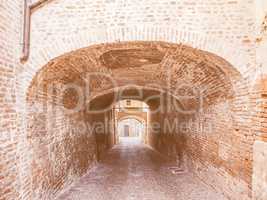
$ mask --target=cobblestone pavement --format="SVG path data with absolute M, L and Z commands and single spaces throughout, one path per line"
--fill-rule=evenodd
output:
M 123 139 L 120 144 L 114 147 L 96 167 L 83 177 L 67 191 L 60 196 L 57 200 L 215 200 L 224 200 L 225 198 L 204 184 L 190 173 L 179 174 L 173 175 L 169 167 L 173 165 L 167 161 L 160 155 L 145 145 L 141 143 L 136 139 Z

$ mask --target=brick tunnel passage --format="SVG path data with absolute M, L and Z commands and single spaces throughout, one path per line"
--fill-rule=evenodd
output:
M 109 188 L 105 193 L 103 187 L 113 181 L 123 184 L 116 188 L 111 185 L 110 192 L 116 197 L 124 199 L 128 189 L 129 194 L 126 198 L 131 198 L 131 191 L 136 191 L 136 195 L 144 195 L 149 198 L 152 191 L 160 199 L 215 199 L 204 195 L 217 195 L 221 194 L 229 198 L 249 199 L 252 194 L 251 188 L 252 184 L 252 146 L 244 135 L 247 129 L 240 126 L 244 121 L 242 116 L 248 114 L 240 106 L 241 97 L 246 91 L 246 84 L 237 70 L 230 64 L 219 56 L 183 45 L 160 42 L 125 42 L 119 43 L 96 45 L 65 54 L 52 60 L 37 73 L 28 90 L 27 106 L 27 134 L 28 150 L 31 154 L 29 177 L 33 193 L 33 199 L 53 199 L 71 183 L 77 183 L 78 187 L 74 190 L 82 189 L 81 196 L 94 189 L 95 195 L 101 194 L 108 200 Z M 138 100 L 146 103 L 150 109 L 146 118 L 149 125 L 148 130 L 142 139 L 142 144 L 118 144 L 118 135 L 114 106 L 119 100 Z M 180 169 L 186 169 L 188 173 L 174 176 L 169 168 L 170 164 L 164 160 L 172 161 L 172 165 Z M 148 194 L 142 194 L 142 183 L 150 188 L 143 188 Z M 135 187 L 131 189 L 129 183 L 136 182 Z M 87 173 L 86 178 L 78 179 Z M 71 190 L 65 194 L 73 195 Z
M 148 176 L 148 180 L 140 177 L 140 182 L 155 187 L 155 194 L 162 197 L 158 189 L 164 180 L 169 189 L 168 178 L 174 190 L 182 196 L 192 187 L 196 193 L 202 188 L 203 182 L 208 186 L 202 191 L 211 189 L 231 200 L 267 200 L 267 19 L 267 0 L 74 0 L 0 0 L 0 200 L 54 200 L 72 184 L 79 184 L 80 178 L 86 175 L 94 180 L 94 169 L 98 166 L 97 174 L 101 174 L 101 166 L 115 167 L 131 158 L 133 163 L 138 161 L 141 166 L 147 165 L 152 175 Z M 141 138 L 142 144 L 125 146 L 119 143 L 116 114 L 111 102 L 116 102 L 130 99 L 146 102 L 150 112 L 147 116 L 148 128 Z M 162 166 L 170 164 L 174 167 L 188 170 L 188 175 L 172 174 L 172 170 L 154 170 L 159 165 L 149 157 L 151 148 L 164 158 Z M 136 152 L 139 156 L 134 157 L 131 153 L 123 159 L 111 155 L 118 155 L 120 151 L 124 152 Z M 103 171 L 103 178 L 117 180 L 115 176 Z M 189 183 L 190 179 L 196 179 L 195 186 Z M 91 184 L 87 189 L 92 192 L 92 187 L 96 187 Z M 142 156 L 148 159 L 142 164 Z M 215 199 L 208 196 L 201 199 Z M 185 187 L 179 182 L 186 182 Z M 100 184 L 99 189 L 105 194 Z
M 165 200 L 186 200 L 213 199 L 222 200 L 226 199 L 223 195 L 215 192 L 215 190 L 205 184 L 199 179 L 191 173 L 186 172 L 174 175 L 169 168 L 175 166 L 175 163 L 171 162 L 163 156 L 142 143 L 140 139 L 134 138 L 122 138 L 120 143 L 116 145 L 108 152 L 100 163 L 58 198 L 56 200 L 86 200 L 90 199 L 101 200 L 134 200 L 144 199 Z

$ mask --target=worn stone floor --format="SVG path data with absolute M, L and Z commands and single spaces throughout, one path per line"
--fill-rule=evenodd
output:
M 220 200 L 226 199 L 223 196 L 217 193 L 211 188 L 207 186 L 190 173 L 178 174 L 173 174 L 169 167 L 174 166 L 160 155 L 142 143 L 137 139 L 122 139 L 120 143 L 112 149 L 98 165 L 82 178 L 67 191 L 60 196 L 57 200 L 215 200 L 213 199 Z

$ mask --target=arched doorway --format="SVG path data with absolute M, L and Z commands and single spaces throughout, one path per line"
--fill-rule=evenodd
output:
M 130 117 L 128 119 L 124 119 L 119 121 L 118 124 L 118 131 L 119 137 L 136 137 L 141 138 L 142 136 L 145 132 L 145 124 L 144 124 L 140 121 L 134 118 Z
M 33 184 L 46 192 L 48 191 L 41 186 L 51 184 L 50 188 L 58 187 L 57 183 L 61 183 L 61 178 L 71 174 L 79 176 L 85 173 L 93 164 L 99 155 L 104 155 L 116 142 L 115 114 L 112 105 L 119 100 L 138 99 L 147 103 L 151 111 L 148 118 L 149 124 L 157 125 L 151 128 L 146 138 L 147 144 L 168 157 L 175 157 L 185 150 L 192 159 L 194 166 L 199 165 L 199 157 L 216 169 L 218 163 L 223 163 L 226 169 L 230 169 L 227 158 L 223 154 L 217 155 L 220 149 L 233 145 L 231 140 L 224 141 L 225 138 L 230 138 L 235 127 L 231 126 L 227 131 L 220 129 L 231 115 L 236 93 L 235 83 L 241 78 L 236 70 L 228 63 L 215 55 L 183 45 L 158 42 L 140 42 L 132 43 L 124 42 L 111 45 L 100 45 L 89 47 L 65 54 L 52 60 L 38 72 L 32 81 L 27 93 L 27 140 L 32 154 L 31 165 L 35 166 L 31 172 L 33 179 Z M 212 123 L 217 126 L 212 136 L 208 138 L 196 131 L 198 127 L 193 127 L 188 134 L 182 135 L 173 123 L 178 118 L 184 125 L 207 125 L 204 123 L 210 122 L 209 115 L 213 119 Z M 226 108 L 229 113 L 225 116 L 216 114 L 221 112 L 220 108 Z M 88 55 L 96 55 L 94 59 L 89 59 Z M 221 133 L 229 133 L 226 137 L 221 137 Z M 37 176 L 40 170 L 45 176 Z M 111 90 L 114 92 L 105 94 L 101 93 Z M 210 149 L 216 149 L 214 156 Z M 216 182 L 219 177 L 214 175 L 213 177 Z M 58 168 L 60 162 L 65 164 Z M 125 88 L 134 85 L 133 89 Z M 72 180 L 72 175 L 66 179 Z M 64 187 L 64 181 L 59 187 Z M 36 160 L 43 161 L 36 164 Z M 200 152 L 199 156 L 193 153 Z M 216 142 L 219 138 L 221 143 Z M 214 164 L 214 157 L 217 158 Z M 195 93 L 196 89 L 200 93 Z M 126 98 L 122 94 L 127 94 Z M 169 99 L 167 94 L 171 94 Z M 41 119 L 37 123 L 36 119 Z
M 115 108 L 116 117 L 117 123 L 117 130 L 120 141 L 124 138 L 138 138 L 142 140 L 145 144 L 145 140 L 147 133 L 147 122 L 149 110 L 149 106 L 144 102 L 139 100 L 127 99 L 123 100 L 121 100 L 116 103 Z

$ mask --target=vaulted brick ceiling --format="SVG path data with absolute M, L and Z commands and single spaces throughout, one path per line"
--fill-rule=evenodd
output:
M 197 96 L 193 93 L 201 91 L 204 98 L 204 103 L 211 104 L 220 99 L 230 98 L 232 94 L 233 90 L 231 83 L 240 77 L 239 75 L 229 63 L 213 54 L 192 48 L 187 46 L 160 42 L 126 42 L 122 43 L 104 44 L 97 45 L 71 52 L 54 59 L 44 66 L 33 81 L 29 93 L 29 98 L 34 94 L 39 94 L 34 97 L 47 97 L 53 94 L 48 94 L 47 89 L 49 83 L 55 85 L 72 83 L 85 88 L 89 80 L 90 84 L 90 96 L 92 97 L 112 88 L 130 85 L 160 89 L 170 93 L 179 98 L 179 101 L 186 107 L 196 106 L 199 99 L 194 98 L 190 99 L 181 98 L 186 95 Z M 53 95 L 55 95 L 57 88 L 54 88 Z M 71 97 L 76 94 L 70 93 Z

